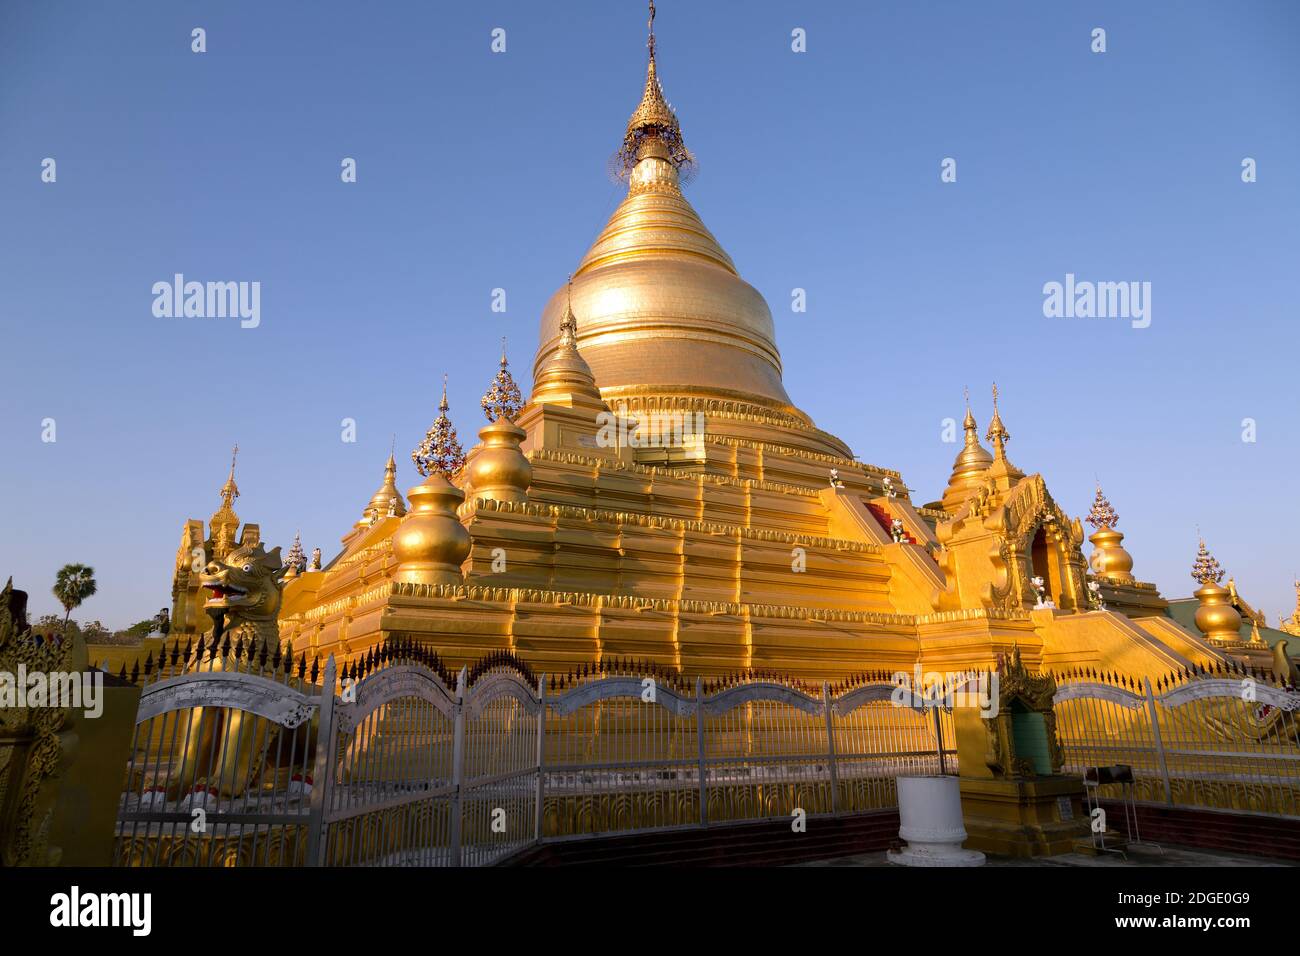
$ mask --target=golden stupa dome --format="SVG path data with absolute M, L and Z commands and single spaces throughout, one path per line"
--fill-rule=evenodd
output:
M 691 163 L 673 113 L 662 100 L 652 49 L 644 96 L 632 118 L 619 156 L 625 164 L 628 192 L 582 260 L 573 276 L 571 292 L 561 287 L 543 310 L 535 372 L 540 372 L 561 346 L 561 323 L 569 306 L 583 319 L 576 343 L 607 403 L 635 395 L 672 395 L 752 403 L 810 424 L 792 405 L 784 387 L 771 312 L 762 296 L 738 274 L 734 264 L 682 193 L 679 170 Z

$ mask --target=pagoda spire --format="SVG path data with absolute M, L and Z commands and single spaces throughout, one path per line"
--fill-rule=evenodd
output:
M 217 558 L 224 557 L 234 546 L 236 533 L 240 525 L 240 520 L 233 508 L 233 502 L 240 494 L 235 478 L 235 469 L 239 448 L 237 444 L 233 446 L 231 465 L 227 480 L 222 487 L 220 493 L 222 503 L 209 520 L 210 535 Z
M 239 491 L 235 479 L 235 469 L 239 447 L 236 443 L 232 449 L 232 457 L 230 469 L 228 477 L 220 492 L 224 505 L 228 508 L 232 507 L 233 499 L 239 497 Z
M 1236 601 L 1235 588 L 1223 588 L 1220 583 L 1225 573 L 1217 560 L 1209 553 L 1203 538 L 1201 538 L 1197 555 L 1190 575 L 1202 586 L 1193 593 L 1200 603 L 1195 615 L 1195 623 L 1204 636 L 1212 642 L 1220 645 L 1238 642 L 1242 618 L 1234 605 Z
M 657 73 L 654 21 L 656 13 L 654 0 L 650 0 L 648 26 L 648 59 L 646 79 L 642 98 L 629 120 L 622 145 L 616 156 L 620 174 L 625 178 L 644 157 L 653 156 L 669 161 L 678 170 L 688 173 L 694 170 L 695 159 L 685 145 L 678 120 L 671 106 L 665 99 Z
M 1096 529 L 1089 539 L 1095 547 L 1090 560 L 1090 566 L 1093 574 L 1113 584 L 1132 585 L 1135 581 L 1132 574 L 1133 558 L 1122 546 L 1124 534 L 1116 530 L 1119 516 L 1104 495 L 1098 482 L 1094 501 L 1086 521 Z
M 940 503 L 944 510 L 954 514 L 960 507 L 983 482 L 983 476 L 993 461 L 993 457 L 979 442 L 978 425 L 970 406 L 968 389 L 964 389 L 966 408 L 963 424 L 964 434 L 964 445 L 954 461 L 948 485 Z
M 426 434 L 425 438 L 412 452 L 412 459 L 421 475 L 427 477 L 437 474 L 449 480 L 459 472 L 465 463 L 464 451 L 458 439 L 457 433 L 448 416 L 449 406 L 447 395 L 447 377 L 444 373 L 442 396 L 438 408 L 439 414 Z
M 407 512 L 406 504 L 396 486 L 395 435 L 385 467 L 384 478 L 380 486 L 371 497 L 363 512 L 361 525 L 371 524 L 391 514 L 396 517 L 403 517 Z
M 535 405 L 552 404 L 586 408 L 597 412 L 609 409 L 602 400 L 591 369 L 577 347 L 577 321 L 572 304 L 573 275 L 569 275 L 567 288 L 565 310 L 559 325 L 559 343 L 555 350 L 535 372 L 530 403 Z
M 989 470 L 992 477 L 999 482 L 999 486 L 1004 490 L 1013 484 L 1019 479 L 1024 477 L 1024 473 L 1007 459 L 1005 446 L 1011 437 L 1001 418 L 998 403 L 999 391 L 995 381 L 992 386 L 992 392 L 994 411 L 985 438 L 993 444 L 993 462 Z
M 1005 444 L 1011 437 L 1001 419 L 998 404 L 999 391 L 995 381 L 992 386 L 992 392 L 994 412 L 984 439 L 993 443 L 995 460 L 1001 459 L 1005 460 Z

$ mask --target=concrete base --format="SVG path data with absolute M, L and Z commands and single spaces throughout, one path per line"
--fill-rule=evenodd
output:
M 989 853 L 1014 857 L 1051 856 L 1075 851 L 1075 841 L 1089 837 L 1091 827 L 1083 805 L 1082 777 L 1067 775 L 1055 775 L 1033 778 L 960 778 L 960 791 L 968 846 Z
M 909 844 L 906 848 L 888 852 L 889 862 L 899 865 L 934 867 L 961 867 L 982 865 L 985 861 L 984 853 L 961 848 L 967 834 L 963 826 L 961 801 L 958 778 L 946 775 L 903 776 L 897 779 L 900 820 L 899 836 Z
M 969 850 L 958 847 L 948 850 L 941 854 L 930 853 L 923 848 L 919 849 L 909 847 L 901 850 L 891 850 L 887 852 L 887 859 L 889 863 L 897 865 L 927 867 L 971 867 L 984 865 L 986 858 L 984 853 L 974 850 Z

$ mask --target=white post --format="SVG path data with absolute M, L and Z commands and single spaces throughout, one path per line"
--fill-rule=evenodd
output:
M 324 866 L 324 856 L 327 849 L 324 814 L 327 794 L 332 792 L 332 779 L 336 756 L 336 734 L 334 723 L 333 707 L 336 682 L 336 663 L 332 653 L 327 659 L 320 694 L 313 785 L 309 809 L 306 866 Z
M 695 697 L 696 701 L 697 734 L 698 742 L 698 795 L 700 806 L 700 826 L 708 826 L 705 734 L 704 723 L 705 716 L 702 677 L 697 676 Z
M 546 715 L 546 675 L 542 674 L 539 679 L 537 696 L 538 702 L 536 763 L 535 814 L 535 829 L 534 842 L 539 842 L 542 836 L 544 821 L 544 766 Z
M 1159 765 L 1163 780 L 1163 784 L 1166 802 L 1168 806 L 1173 806 L 1171 784 L 1165 751 L 1163 745 L 1156 705 L 1150 680 L 1144 677 L 1144 687 L 1149 716 Z
M 464 708 L 467 672 L 463 666 L 457 677 L 453 748 L 453 774 L 450 810 L 450 866 L 461 867 L 462 859 L 462 793 L 463 767 L 465 751 L 465 729 Z
M 827 745 L 831 791 L 831 812 L 834 814 L 838 812 L 838 779 L 834 733 L 832 704 L 828 682 L 823 681 L 823 702 L 827 734 Z

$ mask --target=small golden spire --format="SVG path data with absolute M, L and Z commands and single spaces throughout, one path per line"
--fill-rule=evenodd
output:
M 523 406 L 523 401 L 521 391 L 508 369 L 505 347 L 506 339 L 502 337 L 502 351 L 499 368 L 490 386 L 481 399 L 481 407 L 490 423 L 503 419 L 514 422 Z
M 985 439 L 993 443 L 995 459 L 1005 459 L 1005 444 L 1011 437 L 1007 431 L 1001 419 L 998 404 L 999 391 L 995 381 L 992 386 L 992 392 L 994 411 Z
M 529 401 L 535 404 L 555 404 L 586 407 L 599 410 L 607 408 L 600 397 L 593 373 L 577 347 L 577 321 L 572 305 L 572 275 L 569 276 L 565 311 L 559 326 L 560 340 L 558 346 L 540 367 L 535 369 L 532 394 Z
M 393 516 L 400 517 L 406 515 L 406 505 L 396 485 L 395 438 L 394 436 L 394 446 L 386 463 L 384 478 L 379 488 L 372 496 L 363 512 L 362 523 L 371 523 L 388 516 L 391 512 Z
M 969 390 L 964 388 L 964 396 L 966 404 L 966 414 L 963 422 L 964 436 L 964 446 L 955 459 L 948 484 L 941 501 L 941 506 L 951 513 L 957 511 L 965 500 L 982 485 L 984 473 L 993 462 L 993 456 L 979 444 L 978 425 L 969 404 Z
M 566 309 L 559 326 L 562 347 L 576 348 L 577 336 L 577 321 L 572 308 L 572 274 L 569 274 L 566 292 Z
M 227 506 L 231 506 L 234 498 L 240 497 L 237 485 L 235 481 L 235 469 L 239 447 L 236 443 L 232 450 L 232 459 L 229 474 L 226 482 L 221 489 L 221 495 Z
M 438 407 L 439 413 L 423 440 L 412 453 L 412 459 L 421 475 L 427 477 L 436 473 L 449 480 L 464 467 L 465 456 L 454 427 L 448 417 L 449 405 L 447 397 L 447 377 L 444 373 L 442 397 Z

